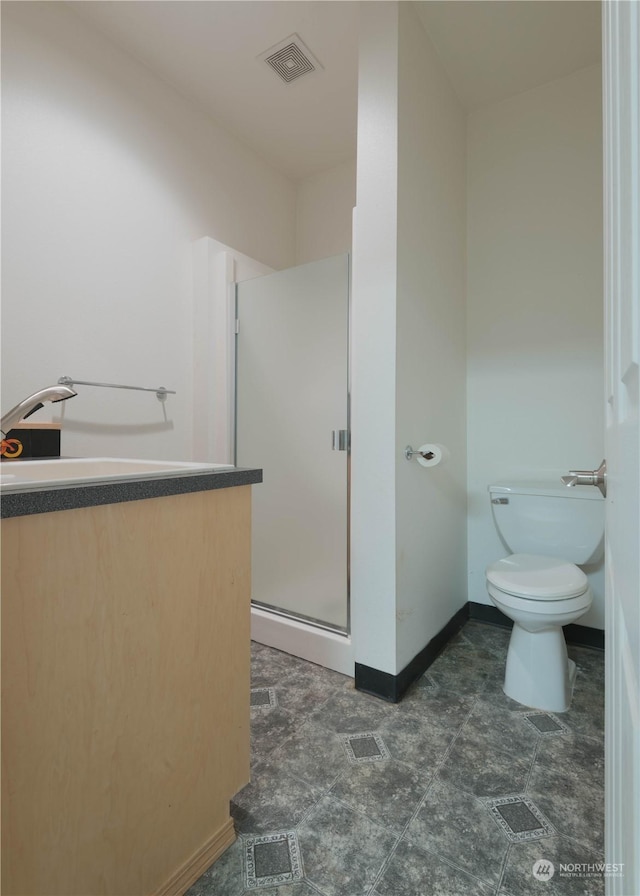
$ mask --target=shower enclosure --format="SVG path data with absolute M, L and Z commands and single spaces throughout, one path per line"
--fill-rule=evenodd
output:
M 263 468 L 265 481 L 253 490 L 253 522 L 252 601 L 258 617 L 268 614 L 271 622 L 290 623 L 291 644 L 272 644 L 305 656 L 304 642 L 327 636 L 347 641 L 349 630 L 348 560 L 349 424 L 349 255 L 340 255 L 236 284 L 235 464 Z M 321 654 L 307 657 L 323 663 Z

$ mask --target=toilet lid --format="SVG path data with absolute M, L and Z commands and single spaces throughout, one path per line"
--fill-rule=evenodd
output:
M 487 569 L 487 580 L 497 588 L 509 594 L 530 599 L 551 600 L 577 596 L 585 592 L 588 586 L 587 577 L 576 565 L 558 558 L 538 555 L 515 554 L 489 565 Z

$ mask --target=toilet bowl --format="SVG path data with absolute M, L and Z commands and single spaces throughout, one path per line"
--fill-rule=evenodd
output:
M 490 565 L 487 570 L 487 587 L 492 603 L 514 622 L 507 657 L 503 690 L 508 697 L 524 705 L 553 712 L 564 712 L 570 707 L 576 671 L 575 663 L 568 658 L 562 627 L 580 619 L 590 608 L 593 600 L 586 576 L 577 566 L 552 557 L 521 554 L 511 556 Z
M 494 522 L 506 546 L 516 552 L 491 564 L 486 571 L 487 592 L 494 605 L 514 623 L 507 655 L 503 690 L 506 695 L 523 705 L 547 711 L 562 712 L 568 710 L 571 702 L 576 671 L 575 663 L 568 658 L 562 626 L 578 621 L 590 609 L 593 599 L 587 577 L 576 563 L 592 563 L 601 556 L 604 528 L 604 506 L 602 496 L 587 487 L 569 488 L 549 483 L 527 482 L 489 486 Z

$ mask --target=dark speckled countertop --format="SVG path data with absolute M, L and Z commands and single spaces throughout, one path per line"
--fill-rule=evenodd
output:
M 0 504 L 0 516 L 6 518 L 139 500 L 254 484 L 262 482 L 262 469 L 235 468 L 226 470 L 164 477 L 160 473 L 157 478 L 133 479 L 50 488 L 32 489 L 4 494 Z

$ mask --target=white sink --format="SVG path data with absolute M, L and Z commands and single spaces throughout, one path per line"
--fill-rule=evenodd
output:
M 112 482 L 186 476 L 234 469 L 233 465 L 101 457 L 103 458 L 87 458 L 32 460 L 4 462 L 0 465 L 0 492 L 5 493 L 50 488 L 59 488 L 91 483 Z

